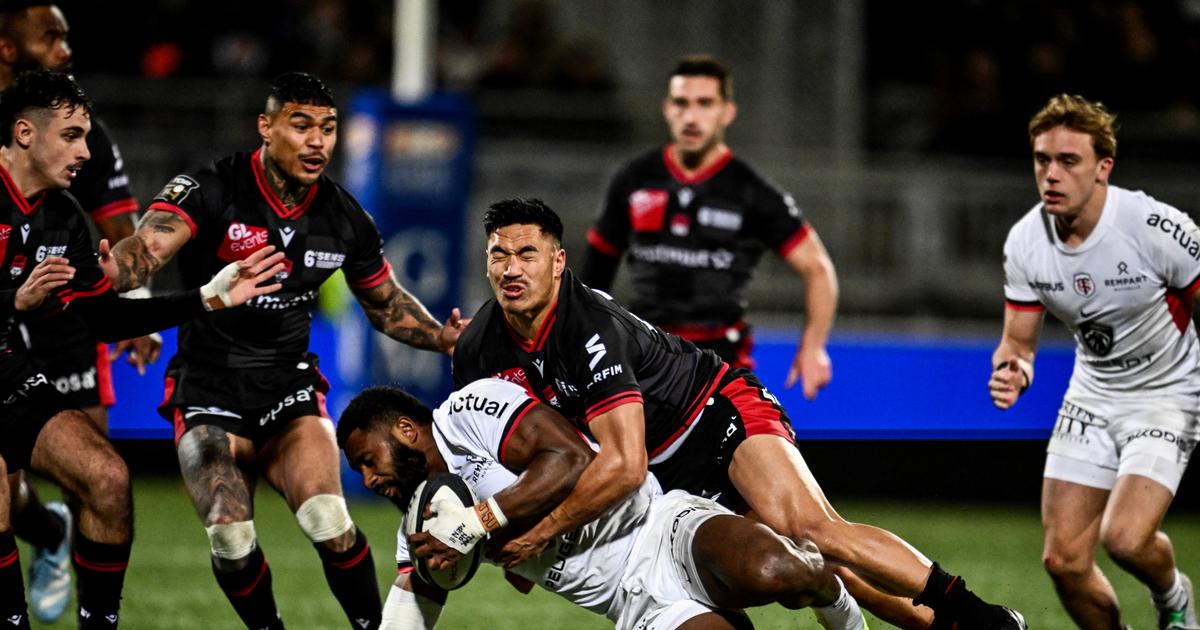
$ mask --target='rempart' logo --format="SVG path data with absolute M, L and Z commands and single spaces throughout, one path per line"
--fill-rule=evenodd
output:
M 1073 280 L 1073 285 L 1074 289 L 1077 294 L 1086 298 L 1090 298 L 1095 293 L 1096 285 L 1090 274 L 1085 272 L 1075 273 Z
M 245 258 L 268 244 L 268 230 L 262 227 L 252 226 L 238 222 L 234 222 L 229 225 L 226 231 L 224 239 L 218 250 L 218 257 L 227 262 L 235 262 Z

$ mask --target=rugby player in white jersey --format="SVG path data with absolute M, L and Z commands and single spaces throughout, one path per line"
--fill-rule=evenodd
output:
M 1029 124 L 1035 179 L 1042 200 L 1011 228 L 1004 250 L 1006 279 L 1004 326 L 989 384 L 992 400 L 1001 410 L 1011 407 L 1033 380 L 1033 360 L 1045 311 L 1050 311 L 1070 328 L 1076 340 L 1075 367 L 1048 446 L 1042 495 L 1042 517 L 1045 530 L 1043 562 L 1069 615 L 1082 628 L 1120 628 L 1122 624 L 1116 593 L 1093 559 L 1098 540 L 1113 560 L 1150 589 L 1162 629 L 1198 628 L 1191 582 L 1177 569 L 1171 540 L 1159 529 L 1197 439 L 1200 377 L 1197 335 L 1190 316 L 1200 283 L 1200 233 L 1187 215 L 1142 193 L 1108 184 L 1116 152 L 1115 117 L 1101 105 L 1076 96 L 1060 95 L 1051 99 Z
M 433 628 L 448 594 L 413 577 L 411 556 L 436 568 L 449 566 L 487 536 L 507 539 L 537 522 L 567 495 L 595 454 L 553 409 L 535 400 L 520 386 L 498 379 L 483 379 L 465 386 L 434 411 L 401 390 L 379 386 L 359 393 L 339 419 L 338 439 L 352 467 L 363 474 L 365 485 L 404 508 L 418 484 L 432 474 L 446 471 L 464 479 L 480 501 L 475 507 L 435 503 L 429 532 L 398 537 L 398 576 L 385 603 L 383 628 Z M 612 620 L 618 628 L 739 628 L 749 625 L 740 608 L 777 602 L 790 609 L 814 606 L 825 628 L 864 629 L 864 616 L 810 541 L 787 539 L 708 500 L 676 490 L 663 496 L 654 475 L 648 475 L 642 485 L 592 522 L 554 539 L 541 554 L 513 568 L 514 574 Z

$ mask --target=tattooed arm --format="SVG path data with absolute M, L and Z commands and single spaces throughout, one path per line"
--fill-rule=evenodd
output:
M 124 292 L 145 285 L 150 276 L 166 264 L 192 236 L 191 227 L 176 213 L 160 210 L 150 210 L 141 219 L 133 235 L 123 239 L 107 253 L 103 243 L 100 249 L 101 263 L 117 291 Z
M 391 275 L 387 280 L 373 287 L 365 289 L 353 289 L 356 297 L 373 326 L 393 339 L 417 348 L 449 353 L 466 324 L 456 308 L 445 324 L 439 324 L 419 301 L 399 284 Z

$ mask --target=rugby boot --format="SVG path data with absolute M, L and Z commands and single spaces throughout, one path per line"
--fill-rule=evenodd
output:
M 1172 609 L 1158 608 L 1156 603 L 1156 607 L 1158 614 L 1158 629 L 1163 630 L 1200 630 L 1200 623 L 1197 618 L 1193 585 L 1187 574 L 1179 573 L 1186 595 L 1186 601 L 1183 607 L 1178 609 Z
M 30 606 L 33 616 L 42 623 L 53 623 L 63 614 L 70 599 L 71 583 L 71 548 L 72 516 L 66 505 L 61 502 L 51 502 L 46 505 L 46 509 L 56 514 L 65 521 L 63 541 L 53 549 L 33 548 L 33 557 L 30 567 Z

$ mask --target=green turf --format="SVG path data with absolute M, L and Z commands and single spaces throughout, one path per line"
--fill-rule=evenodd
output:
M 950 506 L 921 503 L 844 502 L 839 507 L 845 517 L 889 528 L 949 568 L 966 576 L 971 587 L 987 599 L 1009 603 L 1023 611 L 1035 630 L 1072 628 L 1040 566 L 1041 535 L 1034 496 L 1025 507 Z M 214 582 L 209 569 L 206 537 L 178 482 L 169 479 L 140 478 L 135 481 L 136 536 L 122 611 L 122 627 L 131 630 L 239 628 L 240 624 Z M 326 586 L 317 557 L 280 499 L 266 488 L 260 490 L 255 521 L 261 542 L 271 564 L 277 598 L 288 627 L 305 629 L 346 628 L 348 624 Z M 467 587 L 453 593 L 439 629 L 611 628 L 604 619 L 539 590 L 523 596 L 508 585 L 497 570 L 486 565 Z M 371 540 L 382 589 L 394 578 L 393 551 L 398 512 L 384 501 L 353 502 L 350 511 Z M 1129 623 L 1138 629 L 1155 627 L 1153 613 L 1143 587 L 1105 560 L 1101 563 L 1119 593 Z M 1195 514 L 1169 515 L 1165 530 L 1173 537 L 1184 571 L 1200 577 L 1200 518 Z M 775 607 L 753 610 L 751 615 L 758 628 L 818 628 L 809 611 L 794 613 Z M 34 627 L 73 627 L 66 619 L 53 626 Z M 888 626 L 871 618 L 875 630 Z

